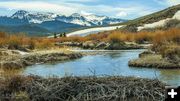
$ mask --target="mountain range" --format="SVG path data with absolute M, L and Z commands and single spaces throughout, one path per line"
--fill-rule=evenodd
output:
M 91 15 L 86 15 L 75 13 L 71 15 L 68 16 L 59 14 L 52 13 L 36 12 L 29 12 L 24 10 L 20 10 L 9 16 L 0 16 L 0 31 L 11 32 L 17 33 L 18 32 L 24 32 L 29 34 L 30 35 L 40 35 L 42 34 L 47 35 L 48 33 L 59 32 L 69 32 L 78 28 L 82 28 L 98 26 L 107 26 L 107 25 L 119 23 L 126 22 L 127 20 L 117 18 L 113 18 L 105 16 L 101 16 L 90 14 Z

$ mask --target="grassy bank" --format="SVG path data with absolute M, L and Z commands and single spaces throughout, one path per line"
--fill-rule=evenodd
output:
M 70 52 L 66 51 L 66 52 L 61 49 L 57 50 L 54 50 L 42 51 L 28 52 L 24 54 L 20 54 L 19 51 L 15 50 L 8 50 L 0 51 L 1 56 L 0 57 L 0 68 L 12 69 L 23 68 L 27 66 L 33 65 L 39 63 L 53 63 L 61 61 L 65 61 L 75 59 L 80 58 L 83 56 L 79 53 L 73 53 L 69 51 Z
M 138 59 L 130 60 L 128 64 L 130 65 L 128 66 L 139 67 L 145 67 L 152 68 L 169 69 L 180 69 L 180 45 L 175 44 L 173 42 L 169 43 L 165 43 L 161 44 L 162 43 L 156 44 L 155 43 L 151 49 L 152 51 L 153 49 L 153 53 L 149 52 L 147 52 L 141 53 L 139 58 Z M 149 53 L 151 54 L 148 54 Z
M 179 68 L 180 70 L 180 64 L 176 63 L 178 64 L 169 61 L 165 59 L 160 55 L 156 54 L 150 54 L 152 55 L 147 55 L 134 60 L 130 60 L 128 64 L 129 66 L 138 67 L 142 67 L 153 68 L 168 69 L 174 69 Z
M 26 77 L 17 76 L 17 77 L 10 78 L 5 80 L 1 80 L 0 87 L 0 100 L 12 101 L 22 101 L 20 100 L 29 101 L 60 101 L 58 100 L 65 101 L 114 101 L 125 100 L 123 101 L 137 100 L 156 101 L 163 100 L 165 97 L 164 91 L 165 89 L 165 85 L 157 80 L 142 79 L 138 78 L 130 77 L 102 77 L 98 78 L 94 77 L 76 77 L 54 78 L 44 78 L 36 77 L 32 76 Z

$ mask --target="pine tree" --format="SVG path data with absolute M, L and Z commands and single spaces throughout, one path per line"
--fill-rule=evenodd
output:
M 61 34 L 60 32 L 59 37 L 62 37 L 62 33 Z
M 54 34 L 54 38 L 57 38 L 57 34 L 55 32 Z
M 63 36 L 66 37 L 66 33 L 64 31 Z

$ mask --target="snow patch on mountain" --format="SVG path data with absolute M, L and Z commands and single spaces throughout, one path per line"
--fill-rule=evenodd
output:
M 69 23 L 77 24 L 85 26 L 91 26 L 91 24 L 89 22 L 76 19 L 74 20 L 73 20 L 70 22 Z
M 77 31 L 70 33 L 67 34 L 68 38 L 70 36 L 85 36 L 90 34 L 94 34 L 100 32 L 107 31 L 114 30 L 118 28 L 121 28 L 123 26 L 111 26 L 109 27 L 102 27 L 94 28 L 90 28 L 82 30 Z
M 94 15 L 90 14 L 92 15 L 84 15 L 85 19 L 88 21 L 94 21 L 92 22 L 98 21 L 99 22 L 105 19 L 106 18 L 108 17 L 104 16 L 98 16 Z
M 25 18 L 28 14 L 29 12 L 22 10 L 20 10 L 18 11 L 10 17 L 12 18 L 16 18 L 21 19 Z
M 41 23 L 47 21 L 51 21 L 55 20 L 55 19 L 57 16 L 57 14 L 51 13 L 43 13 L 37 12 L 39 13 L 33 13 L 22 10 L 17 11 L 15 14 L 14 13 L 11 17 L 11 18 L 24 20 L 28 20 L 30 24 L 31 23 Z
M 160 20 L 160 21 L 149 24 L 146 24 L 143 26 L 138 27 L 138 31 L 140 31 L 147 28 L 154 28 L 161 27 L 165 26 L 168 21 L 172 19 L 171 18 L 167 18 L 167 19 Z
M 178 12 L 177 11 L 173 17 L 173 19 L 175 19 L 180 20 L 180 9 Z
M 170 20 L 175 19 L 180 20 L 180 9 L 179 11 L 175 13 L 175 14 L 172 18 L 168 18 L 152 23 L 148 24 L 144 24 L 143 26 L 136 27 L 138 28 L 138 31 L 140 31 L 144 29 L 153 28 L 162 27 L 166 25 Z

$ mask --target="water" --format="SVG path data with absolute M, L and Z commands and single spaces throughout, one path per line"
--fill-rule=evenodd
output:
M 129 67 L 128 64 L 128 60 L 138 58 L 138 54 L 145 50 L 127 50 L 125 51 L 117 51 L 107 52 L 103 52 L 103 54 L 91 55 L 85 56 L 79 59 L 74 60 L 70 61 L 62 62 L 54 64 L 42 64 L 30 66 L 24 69 L 22 72 L 25 75 L 30 75 L 30 74 L 42 76 L 44 77 L 55 76 L 61 77 L 66 76 L 89 76 L 93 75 L 100 76 L 126 76 L 132 76 L 144 78 L 148 78 L 152 79 L 153 78 L 157 78 L 162 81 L 168 84 L 173 85 L 180 85 L 180 70 L 167 70 L 155 69 L 141 68 Z

